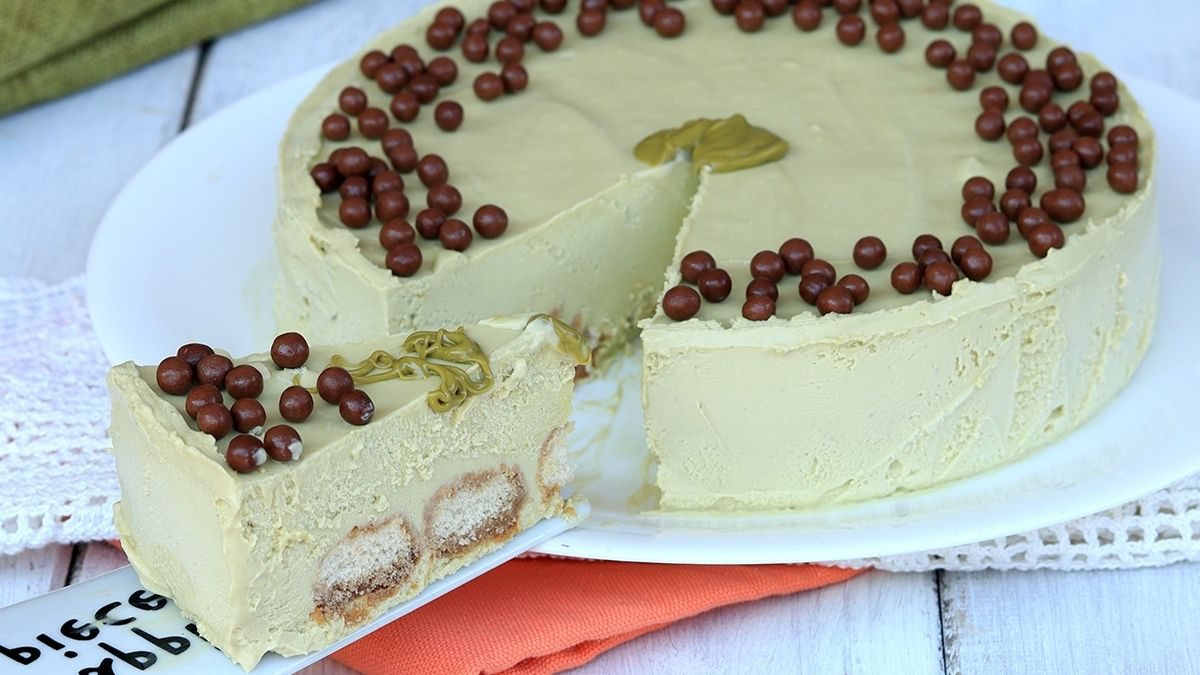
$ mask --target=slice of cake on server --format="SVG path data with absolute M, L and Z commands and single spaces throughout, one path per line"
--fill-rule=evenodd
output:
M 538 315 L 490 320 L 455 330 L 434 330 L 334 347 L 310 347 L 298 333 L 280 334 L 269 353 L 234 360 L 201 344 L 186 345 L 156 367 L 122 363 L 108 375 L 113 404 L 111 435 L 122 492 L 115 519 L 131 563 L 148 589 L 171 597 L 207 639 L 248 670 L 269 650 L 285 655 L 303 654 L 327 645 L 444 576 L 486 554 L 545 517 L 575 517 L 574 504 L 559 493 L 574 471 L 563 452 L 576 366 L 590 359 L 580 333 L 553 318 Z

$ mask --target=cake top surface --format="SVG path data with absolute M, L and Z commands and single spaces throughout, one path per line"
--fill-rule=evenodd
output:
M 535 24 L 554 23 L 565 37 L 549 52 L 516 28 L 486 32 L 487 55 L 481 63 L 470 58 L 483 33 L 471 19 L 496 10 L 480 2 L 457 5 L 467 23 L 445 51 L 432 48 L 429 36 L 449 21 L 446 8 L 431 8 L 373 41 L 360 61 L 340 66 L 318 87 L 294 117 L 284 150 L 303 161 L 285 175 L 285 192 L 318 193 L 307 173 L 339 148 L 360 147 L 386 161 L 404 183 L 407 246 L 418 248 L 422 262 L 402 275 L 416 280 L 484 255 L 603 193 L 616 182 L 663 170 L 640 162 L 633 150 L 647 137 L 700 118 L 723 120 L 739 116 L 787 143 L 783 155 L 745 170 L 721 172 L 704 169 L 676 256 L 702 250 L 728 275 L 728 298 L 720 303 L 685 289 L 676 312 L 659 311 L 656 322 L 694 316 L 734 326 L 747 317 L 744 301 L 771 281 L 778 296 L 770 316 L 816 315 L 828 310 L 796 289 L 803 276 L 788 268 L 776 278 L 771 255 L 787 241 L 801 237 L 831 267 L 829 283 L 853 273 L 870 287 L 856 313 L 887 309 L 930 298 L 929 288 L 949 294 L 951 281 L 964 276 L 984 281 L 1007 277 L 1092 227 L 1116 216 L 1145 183 L 1150 151 L 1136 152 L 1151 130 L 1137 105 L 1094 58 L 1065 51 L 1009 10 L 987 3 L 955 5 L 939 28 L 936 17 L 875 17 L 864 2 L 825 7 L 818 25 L 801 27 L 800 6 L 753 26 L 698 0 L 670 4 L 685 17 L 685 29 L 668 39 L 643 23 L 640 11 L 603 10 L 603 29 L 596 34 L 573 6 L 559 15 L 529 2 Z M 353 248 L 386 281 L 389 250 L 382 245 L 380 218 L 347 228 L 345 187 L 322 197 L 315 218 L 331 238 Z M 414 49 L 428 68 L 397 89 L 387 76 L 363 74 L 372 56 L 384 59 L 382 69 L 406 63 Z M 488 236 L 470 216 L 489 203 L 501 206 L 508 222 L 500 236 Z M 454 81 L 433 88 L 427 104 L 407 105 L 424 92 L 416 80 L 444 69 L 446 60 L 454 63 Z M 519 65 L 526 80 L 499 97 L 479 83 Z M 877 238 L 887 250 L 882 263 L 868 269 L 854 252 L 864 236 Z M 914 242 L 923 233 L 937 238 L 945 260 L 916 261 Z M 918 266 L 917 293 L 892 283 L 895 266 L 906 261 Z M 327 116 L 342 116 L 350 128 L 340 141 L 322 131 Z M 1113 164 L 1123 170 L 1114 179 L 1107 152 L 1128 139 L 1135 141 Z M 389 155 L 398 128 L 407 133 L 413 150 Z M 970 226 L 989 212 L 1003 212 L 1003 242 L 995 224 Z M 938 67 L 934 44 L 954 51 L 960 61 Z M 960 259 L 964 248 L 982 248 L 988 256 L 971 254 L 965 266 Z M 923 275 L 935 261 L 946 263 L 932 279 Z M 858 21 L 866 38 L 848 45 Z M 387 131 L 367 112 L 379 107 Z M 454 102 L 450 122 L 439 105 Z M 521 3 L 502 3 L 523 17 Z M 1027 224 L 1017 216 L 1031 207 Z
M 197 343 L 187 344 L 155 366 L 126 363 L 114 368 L 114 385 L 134 391 L 132 398 L 149 400 L 153 414 L 213 461 L 226 462 L 234 472 L 250 473 L 266 465 L 286 464 L 339 442 L 358 429 L 403 410 L 430 417 L 430 423 L 469 404 L 471 397 L 490 390 L 498 377 L 492 370 L 493 357 L 510 349 L 522 335 L 532 335 L 531 348 L 549 344 L 581 364 L 588 360 L 587 348 L 577 331 L 545 315 L 498 318 L 461 328 L 424 331 L 344 345 L 309 345 L 298 333 L 282 333 L 268 352 L 237 358 Z

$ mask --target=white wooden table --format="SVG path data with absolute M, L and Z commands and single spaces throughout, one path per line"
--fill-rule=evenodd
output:
M 1085 573 L 869 573 L 837 587 L 713 611 L 618 647 L 580 670 L 589 673 L 802 672 L 899 673 L 1200 673 L 1200 643 L 1195 622 L 1200 615 L 1200 564 L 1182 564 L 1160 569 Z M 163 145 L 182 130 L 245 95 L 323 63 L 350 55 L 369 36 L 412 13 L 412 3 L 393 0 L 326 0 L 318 4 L 185 51 L 93 89 L 0 120 L 0 274 L 60 280 L 82 271 L 91 236 L 105 207 L 129 177 Z M 1132 3 L 1113 0 L 1008 1 L 1037 16 L 1044 31 L 1099 55 L 1113 67 L 1200 97 L 1200 3 L 1184 0 Z M 102 543 L 50 547 L 0 559 L 0 607 L 124 565 L 123 554 Z M 339 665 L 325 661 L 306 673 L 346 673 Z

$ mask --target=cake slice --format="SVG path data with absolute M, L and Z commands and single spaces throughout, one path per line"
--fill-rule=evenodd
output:
M 111 435 L 122 492 L 114 517 L 129 559 L 148 589 L 171 597 L 205 637 L 243 667 L 251 669 L 268 650 L 290 656 L 315 651 L 493 549 L 545 517 L 574 515 L 573 504 L 559 493 L 573 472 L 563 453 L 576 366 L 590 358 L 579 332 L 546 315 L 493 319 L 455 330 L 426 331 L 337 347 L 310 347 L 296 332 L 279 336 L 269 353 L 232 360 L 202 345 L 186 345 L 156 367 L 124 363 L 113 368 L 108 378 L 113 404 Z

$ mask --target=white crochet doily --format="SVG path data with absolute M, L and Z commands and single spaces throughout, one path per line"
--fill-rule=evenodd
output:
M 115 538 L 110 512 L 119 492 L 107 439 L 109 403 L 104 382 L 107 364 L 86 313 L 81 276 L 56 285 L 33 280 L 0 278 L 0 371 L 0 555 L 49 544 Z M 1200 479 L 1199 475 L 1131 503 L 1095 515 L 1040 530 L 937 551 L 842 562 L 848 566 L 869 566 L 896 571 L 1008 569 L 1105 569 L 1160 565 L 1183 560 L 1200 560 Z

